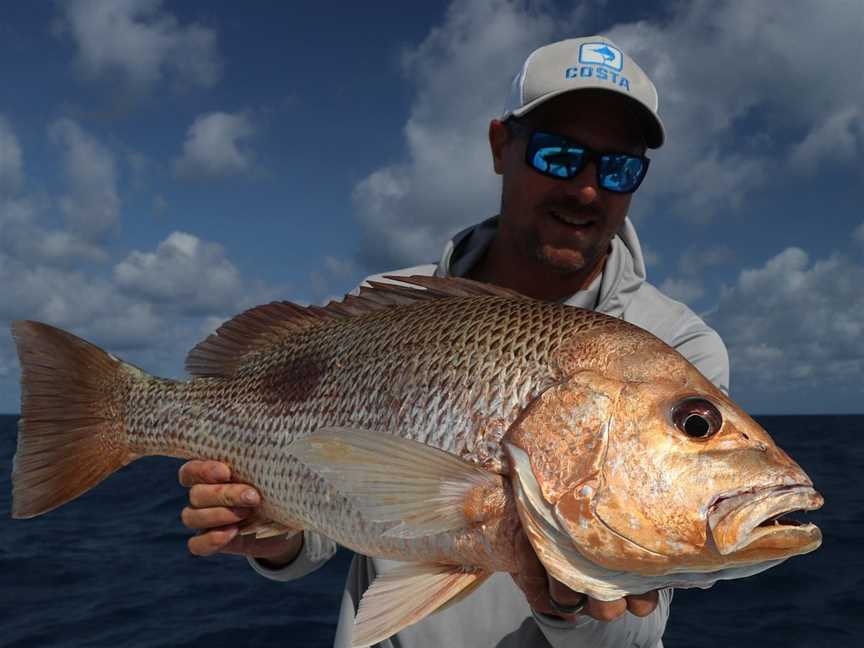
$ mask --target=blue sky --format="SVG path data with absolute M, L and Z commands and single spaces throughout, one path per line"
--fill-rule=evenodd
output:
M 864 8 L 858 0 L 833 0 L 827 12 L 804 0 L 775 3 L 732 2 L 644 3 L 469 1 L 415 3 L 409 13 L 401 3 L 246 3 L 73 0 L 61 3 L 11 3 L 0 18 L 0 330 L 14 319 L 37 319 L 67 328 L 160 375 L 181 376 L 184 353 L 222 321 L 244 308 L 276 298 L 318 303 L 348 291 L 368 274 L 434 260 L 450 234 L 495 212 L 501 188 L 489 162 L 485 127 L 502 109 L 510 79 L 531 49 L 556 39 L 603 32 L 640 63 L 657 84 L 668 145 L 651 153 L 652 168 L 630 209 L 648 254 L 650 281 L 703 315 L 725 338 L 732 358 L 732 395 L 753 413 L 864 413 L 864 210 L 860 202 L 864 147 Z M 18 368 L 11 335 L 0 334 L 0 411 L 18 411 Z

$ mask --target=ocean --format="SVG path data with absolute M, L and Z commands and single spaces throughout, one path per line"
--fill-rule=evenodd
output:
M 81 498 L 33 521 L 9 518 L 11 489 L 9 478 L 15 446 L 16 416 L 0 417 L 0 646 L 27 648 L 56 647 L 276 647 L 329 647 L 332 643 L 342 586 L 351 555 L 343 550 L 321 570 L 296 583 L 277 583 L 258 577 L 243 559 L 235 556 L 193 557 L 185 549 L 188 532 L 178 518 L 186 497 L 175 476 L 181 461 L 148 457 L 124 468 Z M 720 583 L 708 590 L 676 590 L 664 644 L 668 648 L 748 647 L 854 647 L 864 643 L 864 416 L 764 416 L 756 418 L 808 473 L 827 502 L 821 510 L 806 516 L 822 528 L 824 539 L 821 549 L 748 579 Z

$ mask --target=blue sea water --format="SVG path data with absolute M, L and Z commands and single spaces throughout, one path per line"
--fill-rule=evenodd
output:
M 175 481 L 180 461 L 147 457 L 125 468 L 79 499 L 34 520 L 10 520 L 10 474 L 16 434 L 15 417 L 0 415 L 0 647 L 233 646 L 326 647 L 332 644 L 341 589 L 350 559 L 348 552 L 341 552 L 321 570 L 295 583 L 274 583 L 255 575 L 240 557 L 195 558 L 184 547 L 189 533 L 178 520 L 185 492 Z M 709 590 L 677 590 L 664 641 L 666 648 L 747 647 L 851 647 L 864 646 L 864 416 L 757 416 L 779 444 L 805 468 L 826 500 L 825 507 L 807 517 L 822 528 L 825 543 L 816 553 L 794 558 L 767 572 L 748 579 L 720 583 Z

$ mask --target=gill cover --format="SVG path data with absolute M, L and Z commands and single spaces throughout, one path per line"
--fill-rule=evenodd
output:
M 538 557 L 552 576 L 572 588 L 606 601 L 620 597 L 620 590 L 611 584 L 616 578 L 609 579 L 611 573 L 599 566 L 598 553 L 627 554 L 642 560 L 656 558 L 612 532 L 596 519 L 591 502 L 601 484 L 612 414 L 623 384 L 585 370 L 564 383 L 554 386 L 537 397 L 514 424 L 505 438 L 520 519 Z

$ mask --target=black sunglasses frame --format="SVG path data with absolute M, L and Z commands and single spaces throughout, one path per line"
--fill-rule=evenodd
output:
M 650 163 L 650 159 L 644 156 L 620 151 L 597 151 L 562 135 L 539 130 L 532 130 L 517 121 L 511 119 L 506 122 L 511 132 L 518 136 L 528 136 L 528 142 L 526 146 L 525 161 L 530 168 L 544 176 L 564 181 L 571 180 L 583 170 L 590 160 L 595 163 L 597 186 L 612 193 L 623 194 L 634 193 L 639 187 L 646 176 Z M 533 163 L 532 143 L 536 135 L 559 138 L 565 147 L 581 149 L 584 153 L 582 164 L 577 168 L 571 177 L 563 177 L 538 168 Z M 640 176 L 634 187 L 626 191 L 620 191 L 606 187 L 602 181 L 601 166 L 600 162 L 603 157 L 611 155 L 622 155 L 642 161 L 643 165 Z

